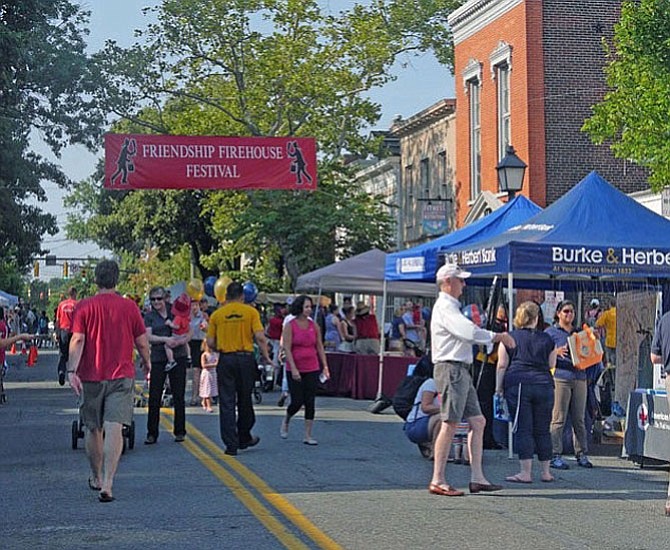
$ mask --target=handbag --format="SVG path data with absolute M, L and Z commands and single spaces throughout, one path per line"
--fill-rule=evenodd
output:
M 497 420 L 505 422 L 509 422 L 510 420 L 509 410 L 506 399 L 502 396 L 496 393 L 493 396 L 493 417 Z
M 594 365 L 602 360 L 603 353 L 602 344 L 592 328 L 584 323 L 582 331 L 573 333 L 568 339 L 568 345 L 573 365 L 577 370 L 584 370 Z

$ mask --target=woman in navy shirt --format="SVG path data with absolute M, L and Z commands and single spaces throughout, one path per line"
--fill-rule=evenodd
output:
M 542 469 L 541 480 L 547 483 L 554 480 L 550 470 L 550 460 L 552 456 L 552 443 L 550 433 L 550 425 L 554 400 L 554 384 L 550 370 L 556 365 L 557 351 L 551 337 L 537 328 L 540 312 L 539 305 L 529 301 L 521 304 L 517 309 L 514 319 L 515 330 L 510 333 L 517 345 L 512 349 L 500 345 L 498 355 L 496 392 L 507 400 L 511 416 L 515 424 L 515 442 L 520 464 L 520 472 L 506 478 L 507 481 L 519 483 L 532 483 L 532 458 L 536 451 Z
M 575 306 L 571 300 L 564 300 L 558 304 L 556 312 L 554 325 L 546 329 L 546 333 L 550 335 L 558 349 L 558 354 L 554 376 L 556 386 L 554 407 L 551 425 L 551 435 L 553 451 L 553 458 L 550 466 L 557 469 L 567 470 L 569 467 L 562 458 L 564 425 L 569 412 L 573 428 L 575 452 L 578 466 L 592 469 L 592 465 L 587 456 L 587 438 L 585 426 L 585 416 L 588 388 L 586 371 L 576 369 L 572 362 L 568 348 L 568 338 L 574 332 Z

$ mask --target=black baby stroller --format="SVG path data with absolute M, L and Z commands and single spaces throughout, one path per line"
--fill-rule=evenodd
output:
M 133 449 L 135 444 L 135 422 L 133 419 L 129 425 L 124 424 L 122 428 L 123 448 L 121 453 L 125 453 L 126 449 Z M 73 420 L 71 429 L 72 431 L 72 449 L 75 450 L 78 448 L 78 440 L 84 438 L 84 426 L 80 412 L 78 420 Z M 80 408 L 81 402 L 79 398 L 77 401 L 77 407 Z

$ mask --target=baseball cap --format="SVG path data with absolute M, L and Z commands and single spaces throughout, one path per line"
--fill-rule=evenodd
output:
M 595 298 L 590 301 L 590 305 L 595 306 L 599 306 L 600 304 L 599 300 Z
M 472 273 L 462 270 L 456 263 L 446 263 L 439 268 L 436 274 L 436 281 L 440 282 L 450 277 L 457 277 L 463 279 L 470 277 Z

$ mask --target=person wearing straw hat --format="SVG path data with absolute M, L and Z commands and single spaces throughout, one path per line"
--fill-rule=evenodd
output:
M 501 342 L 510 349 L 515 347 L 514 339 L 507 333 L 496 333 L 480 328 L 462 314 L 459 299 L 465 287 L 465 279 L 472 275 L 454 263 L 446 263 L 437 271 L 436 279 L 440 292 L 431 316 L 432 356 L 436 385 L 441 398 L 441 417 L 443 424 L 435 442 L 433 475 L 428 488 L 431 494 L 446 496 L 463 496 L 464 492 L 456 489 L 447 483 L 445 473 L 448 454 L 452 440 L 461 419 L 465 418 L 470 427 L 468 437 L 471 465 L 470 493 L 499 491 L 502 486 L 489 483 L 482 470 L 483 434 L 486 421 L 481 411 L 477 394 L 470 373 L 473 361 L 473 345 Z

